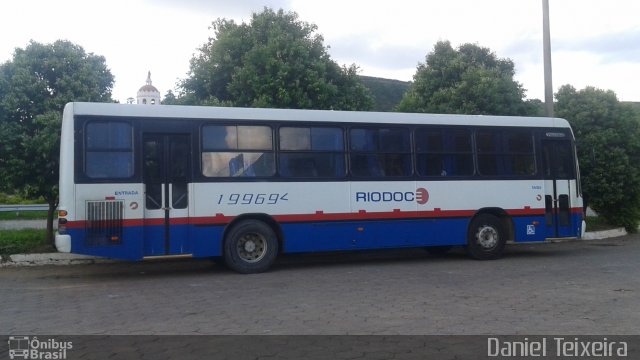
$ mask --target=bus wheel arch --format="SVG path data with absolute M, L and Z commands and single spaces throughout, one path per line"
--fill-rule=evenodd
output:
M 475 259 L 484 260 L 496 259 L 502 256 L 506 243 L 514 238 L 514 229 L 513 222 L 509 215 L 502 209 L 498 208 L 486 208 L 478 211 L 471 220 L 468 227 L 466 251 L 469 256 Z
M 226 227 L 224 232 L 222 250 L 224 261 L 228 267 L 237 272 L 244 273 L 256 273 L 266 271 L 272 265 L 282 248 L 282 231 L 276 222 L 270 216 L 263 214 L 246 214 L 236 218 Z

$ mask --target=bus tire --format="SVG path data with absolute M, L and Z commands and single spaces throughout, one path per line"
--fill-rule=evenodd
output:
M 473 219 L 469 227 L 466 250 L 468 255 L 474 259 L 483 260 L 492 260 L 502 257 L 506 242 L 506 233 L 499 218 L 489 214 L 480 214 Z
M 275 260 L 278 253 L 278 242 L 276 234 L 270 226 L 263 222 L 258 220 L 245 220 L 232 227 L 225 238 L 224 249 L 224 259 L 227 266 L 234 271 L 245 274 L 264 272 L 272 265 Z

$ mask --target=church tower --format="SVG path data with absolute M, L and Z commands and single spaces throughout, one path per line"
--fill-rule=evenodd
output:
M 155 87 L 152 84 L 150 70 L 146 81 L 146 85 L 142 86 L 137 93 L 137 104 L 150 105 L 160 105 L 161 97 L 159 90 Z

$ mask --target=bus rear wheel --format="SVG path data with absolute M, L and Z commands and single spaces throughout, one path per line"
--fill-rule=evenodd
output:
M 226 265 L 231 269 L 237 272 L 246 274 L 251 273 L 257 273 L 265 271 L 272 265 L 276 258 L 278 251 L 278 243 L 276 234 L 270 226 L 263 222 L 258 220 L 245 220 L 232 227 L 225 238 L 224 249 L 224 257 Z
M 502 257 L 506 242 L 506 234 L 503 228 L 502 222 L 495 216 L 487 214 L 481 214 L 473 219 L 469 228 L 466 250 L 468 255 L 474 259 L 483 260 L 490 260 Z

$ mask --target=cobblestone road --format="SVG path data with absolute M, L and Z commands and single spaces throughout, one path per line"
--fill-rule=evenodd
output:
M 202 260 L 11 268 L 0 268 L 0 333 L 15 334 L 364 334 L 640 334 L 640 235 L 600 241 L 511 246 L 503 259 L 496 261 L 473 261 L 457 250 L 445 256 L 435 257 L 419 249 L 387 252 L 309 255 L 282 257 L 269 273 L 240 275 Z

